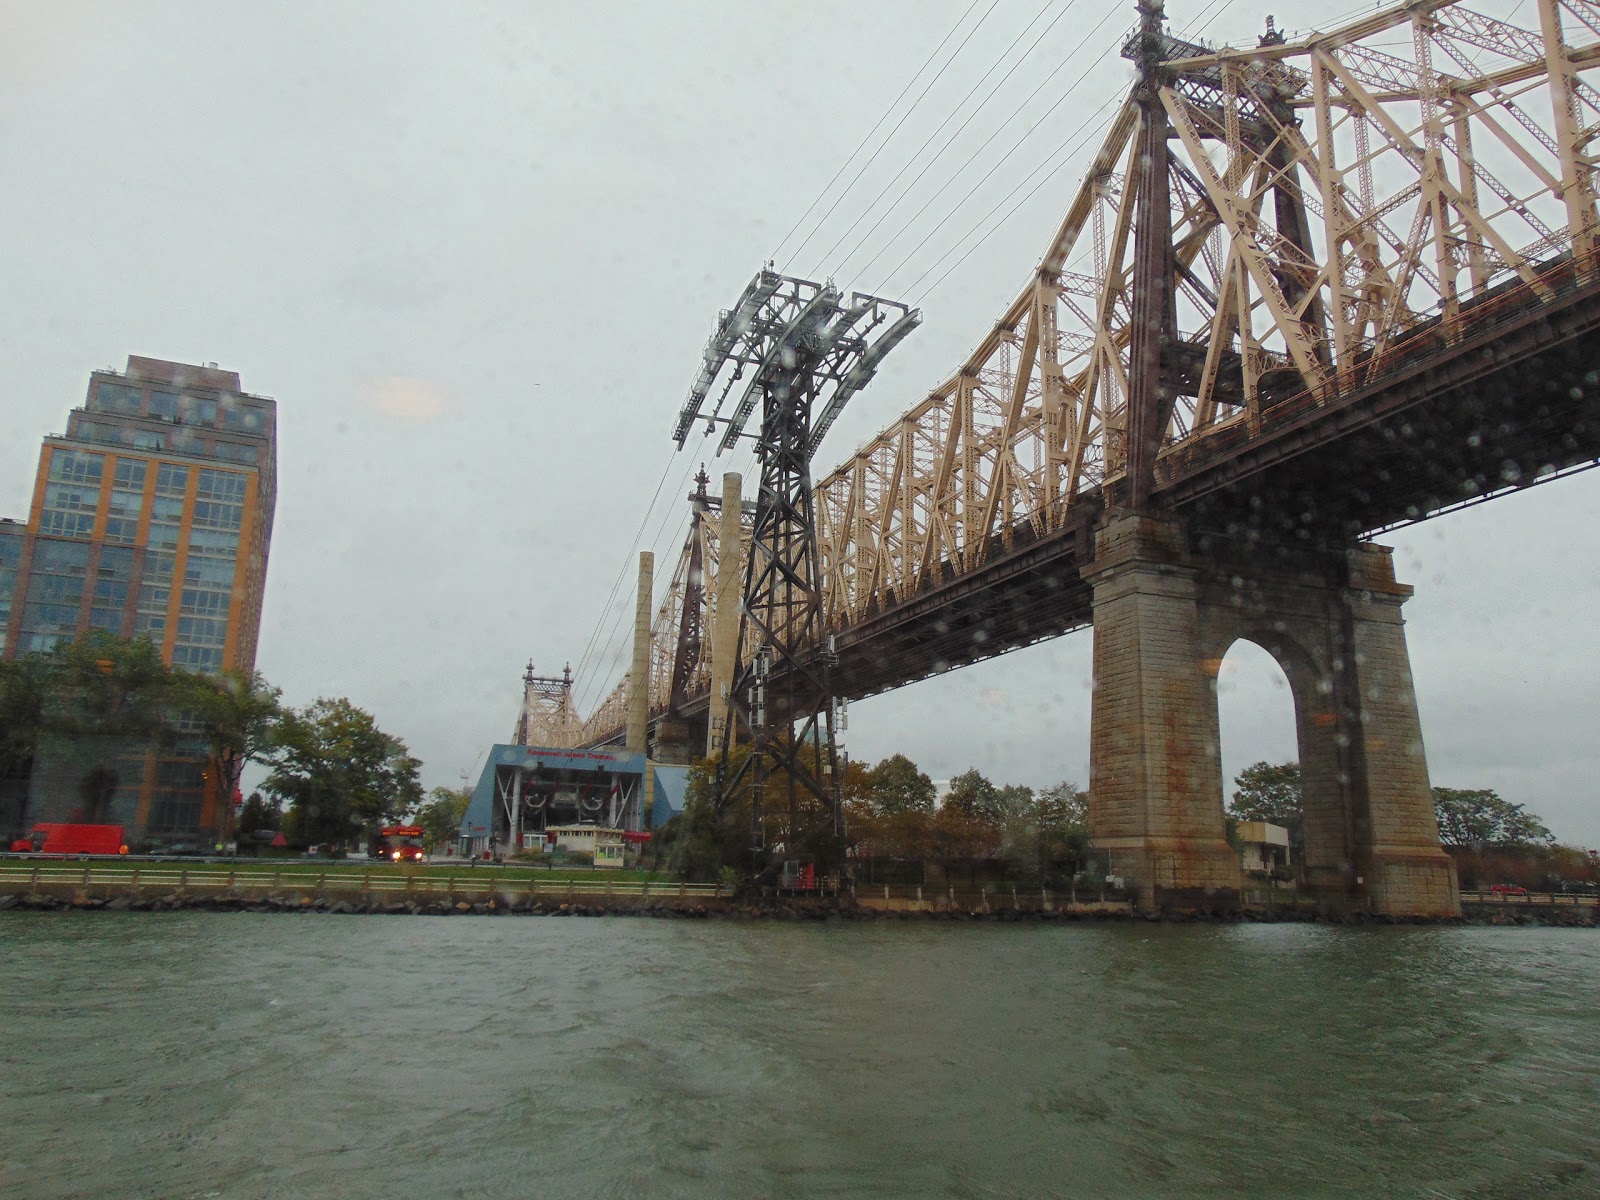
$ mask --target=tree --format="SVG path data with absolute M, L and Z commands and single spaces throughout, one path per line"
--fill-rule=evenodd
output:
M 178 674 L 163 662 L 159 651 L 147 638 L 126 640 L 100 629 L 90 629 L 72 642 L 59 643 L 47 656 L 43 667 L 45 687 L 43 726 L 45 732 L 71 737 L 123 737 L 152 745 L 169 745 L 175 737 L 177 711 L 184 690 Z
M 682 880 L 715 883 L 744 871 L 750 863 L 750 798 L 748 781 L 729 799 L 722 814 L 716 812 L 718 755 L 694 761 L 687 776 L 684 809 L 656 831 L 652 848 L 657 861 L 665 860 L 669 870 Z M 749 745 L 736 745 L 730 753 L 726 774 L 731 778 L 751 752 Z
M 920 771 L 915 764 L 904 755 L 897 753 L 877 763 L 869 772 L 870 803 L 874 811 L 885 816 L 908 811 L 926 813 L 933 812 L 936 789 L 930 777 Z
M 270 841 L 270 838 L 255 838 L 256 833 L 277 833 L 283 824 L 283 813 L 281 803 L 275 799 L 269 802 L 260 792 L 253 792 L 240 810 L 236 831 L 240 842 Z
M 1481 848 L 1488 846 L 1523 849 L 1550 846 L 1554 840 L 1553 833 L 1521 805 L 1504 800 L 1493 789 L 1461 789 L 1434 787 L 1433 794 L 1441 839 L 1447 846 Z
M 1237 820 L 1266 822 L 1294 829 L 1303 824 L 1303 804 L 1299 764 L 1292 762 L 1273 765 L 1260 761 L 1244 769 L 1235 779 L 1236 789 L 1226 813 Z
M 219 798 L 229 811 L 246 763 L 265 761 L 275 744 L 282 714 L 280 689 L 269 685 L 258 671 L 247 674 L 229 670 L 217 676 L 179 673 L 177 690 L 189 724 L 196 727 L 205 741 L 212 771 L 218 782 Z
M 436 786 L 428 794 L 429 798 L 416 815 L 416 821 L 425 831 L 424 836 L 429 850 L 455 842 L 459 836 L 460 828 L 472 798 L 472 789 Z
M 27 762 L 34 755 L 39 735 L 44 727 L 50 673 L 48 660 L 39 655 L 26 655 L 15 660 L 0 660 L 0 778 Z
M 950 780 L 950 789 L 943 807 L 959 813 L 967 819 L 994 826 L 1001 825 L 1005 814 L 999 789 L 974 767 Z
M 1079 788 L 1075 781 L 1062 781 L 1039 790 L 1037 797 L 1041 827 L 1064 834 L 1080 830 L 1087 836 L 1088 830 L 1088 792 Z
M 285 711 L 279 723 L 272 771 L 263 788 L 290 803 L 287 832 L 300 844 L 327 843 L 342 847 L 358 836 L 395 821 L 421 803 L 422 791 L 418 779 L 419 761 L 410 755 L 404 742 L 378 728 L 373 717 L 344 698 L 320 699 L 303 709 Z

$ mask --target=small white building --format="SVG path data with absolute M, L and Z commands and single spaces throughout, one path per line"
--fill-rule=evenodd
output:
M 1263 821 L 1242 821 L 1237 824 L 1236 835 L 1240 851 L 1241 867 L 1245 872 L 1270 873 L 1276 868 L 1290 866 L 1289 833 L 1285 827 Z
M 621 829 L 585 824 L 547 826 L 546 834 L 555 838 L 554 844 L 558 848 L 589 855 L 596 866 L 622 866 L 624 862 L 624 848 L 625 840 Z

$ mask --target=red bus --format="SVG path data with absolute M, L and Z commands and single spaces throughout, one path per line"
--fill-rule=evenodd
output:
M 369 849 L 369 857 L 397 862 L 420 862 L 424 857 L 424 829 L 420 826 L 402 825 L 382 828 Z

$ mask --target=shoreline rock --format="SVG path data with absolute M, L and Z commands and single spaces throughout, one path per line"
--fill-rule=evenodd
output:
M 81 891 L 70 894 L 0 894 L 0 911 L 149 912 L 183 911 L 304 913 L 318 915 L 624 917 L 758 921 L 810 921 L 925 922 L 1015 924 L 1119 923 L 1135 920 L 1161 924 L 1246 924 L 1313 923 L 1358 926 L 1409 925 L 1462 925 L 1504 927 L 1600 928 L 1600 907 L 1571 905 L 1528 906 L 1467 903 L 1461 918 L 1398 918 L 1360 912 L 1334 914 L 1300 910 L 1247 910 L 1233 915 L 1137 913 L 1130 908 L 987 909 L 876 907 L 869 903 L 791 899 L 696 902 L 640 897 L 637 903 L 616 896 L 600 902 L 556 901 L 552 898 L 505 895 L 477 901 L 446 897 L 397 899 L 372 895 L 337 898 L 302 896 L 200 896 L 183 894 L 91 896 Z

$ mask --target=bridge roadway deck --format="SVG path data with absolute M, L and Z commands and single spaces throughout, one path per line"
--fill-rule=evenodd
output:
M 1485 300 L 1448 325 L 1423 325 L 1369 368 L 1369 382 L 1318 402 L 1306 393 L 1265 411 L 1258 431 L 1239 421 L 1164 454 L 1158 465 L 1156 504 L 1186 516 L 1195 532 L 1330 544 L 1416 521 L 1600 460 L 1600 282 L 1580 284 L 1546 275 L 1559 292 L 1554 300 L 1539 300 L 1527 286 Z M 992 545 L 982 564 L 960 573 L 947 564 L 940 581 L 870 612 L 865 621 L 837 630 L 836 691 L 858 699 L 1064 633 L 1091 623 L 1091 594 L 1081 570 L 1092 555 L 1093 529 L 1106 501 L 1097 491 L 1078 497 L 1064 526 L 1039 538 L 1026 522 Z M 705 712 L 707 698 L 698 696 L 684 710 L 691 719 Z

